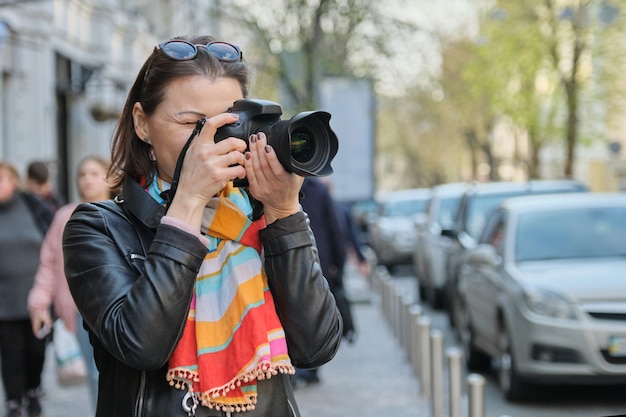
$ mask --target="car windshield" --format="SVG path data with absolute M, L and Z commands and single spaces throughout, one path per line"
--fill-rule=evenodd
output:
M 517 262 L 538 260 L 626 256 L 626 208 L 578 208 L 573 209 L 532 213 L 520 215 L 517 227 L 515 242 L 515 258 Z
M 485 225 L 487 220 L 496 207 L 503 201 L 508 198 L 524 194 L 521 190 L 519 193 L 494 194 L 486 195 L 475 195 L 468 207 L 466 230 L 469 235 L 478 240 L 478 238 Z
M 440 199 L 439 204 L 439 210 L 436 221 L 440 225 L 444 228 L 448 228 L 452 226 L 455 215 L 459 205 L 460 199 L 460 195 L 455 197 L 445 197 Z
M 417 213 L 423 212 L 425 210 L 428 199 L 417 199 L 415 200 L 401 200 L 389 201 L 384 203 L 382 215 L 386 217 L 404 217 L 411 216 Z

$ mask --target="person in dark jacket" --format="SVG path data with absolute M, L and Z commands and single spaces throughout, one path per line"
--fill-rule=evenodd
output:
M 342 274 L 347 256 L 346 246 L 342 232 L 343 228 L 339 219 L 335 202 L 327 185 L 317 178 L 308 176 L 303 183 L 301 204 L 304 211 L 308 214 L 316 241 L 323 273 L 327 279 L 332 290 L 337 287 L 342 286 Z
M 65 205 L 63 199 L 54 192 L 50 178 L 50 174 L 48 166 L 45 162 L 36 160 L 29 163 L 26 172 L 26 187 L 33 195 L 38 197 L 47 207 L 53 214 L 62 206 Z
M 343 286 L 343 273 L 347 255 L 346 248 L 341 225 L 336 208 L 335 200 L 331 196 L 329 188 L 320 179 L 313 177 L 307 177 L 303 183 L 301 203 L 303 209 L 310 218 L 310 222 L 315 238 L 323 274 L 328 281 L 343 320 L 343 335 L 351 342 L 355 332 L 349 302 L 345 294 Z M 296 382 L 303 385 L 320 382 L 318 369 L 298 369 L 295 376 Z
M 158 44 L 141 69 L 129 93 L 113 138 L 110 174 L 123 191 L 112 201 L 79 205 L 66 226 L 63 241 L 65 270 L 70 290 L 90 334 L 100 378 L 96 417 L 141 417 L 210 416 L 275 417 L 300 416 L 290 381 L 295 367 L 315 368 L 331 360 L 339 347 L 343 323 L 321 269 L 307 215 L 300 208 L 298 197 L 303 178 L 284 170 L 264 133 L 252 134 L 247 141 L 230 137 L 214 143 L 217 128 L 238 121 L 238 115 L 227 111 L 236 101 L 247 97 L 250 70 L 237 46 L 205 36 L 193 38 L 177 38 Z M 231 180 L 246 178 L 250 187 L 236 188 Z
M 35 337 L 31 329 L 31 322 L 27 307 L 27 298 L 34 281 L 38 265 L 40 248 L 52 215 L 38 198 L 20 189 L 19 174 L 12 164 L 0 161 L 0 354 L 2 377 L 5 394 L 7 417 L 20 417 L 25 406 L 29 417 L 36 417 L 41 414 L 40 393 L 41 378 L 45 356 L 46 340 Z

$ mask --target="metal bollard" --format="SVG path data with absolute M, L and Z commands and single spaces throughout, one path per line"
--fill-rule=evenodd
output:
M 384 318 L 388 321 L 388 299 L 387 297 L 388 277 L 383 275 L 382 277 L 381 275 L 381 304 Z
M 419 320 L 422 314 L 422 310 L 420 306 L 416 305 L 411 305 L 409 313 L 409 332 L 411 340 L 409 354 L 409 361 L 412 367 L 413 372 L 415 376 L 419 376 L 419 348 L 420 350 L 419 341 Z
M 411 339 L 411 312 L 412 302 L 406 294 L 403 299 L 403 322 L 404 344 L 406 357 L 409 362 L 411 358 L 412 337 Z
M 380 306 L 383 318 L 386 320 L 387 319 L 386 308 L 386 278 L 382 274 L 379 281 L 380 283 Z
M 391 276 L 387 281 L 387 290 L 386 288 L 387 296 L 387 315 L 388 323 L 391 329 L 393 335 L 393 322 L 394 290 L 393 279 L 392 281 Z
M 430 397 L 431 393 L 431 386 L 430 375 L 431 371 L 430 362 L 430 339 L 429 341 L 431 319 L 427 316 L 420 317 L 419 326 L 419 342 L 420 350 L 419 354 L 420 358 L 419 362 L 420 372 L 419 378 L 421 385 L 421 392 L 423 397 Z
M 380 266 L 376 268 L 376 269 L 379 285 L 379 290 L 382 294 L 384 282 L 384 280 L 391 278 L 386 268 L 384 267 L 380 267 Z
M 367 262 L 369 264 L 370 270 L 369 274 L 365 277 L 368 279 L 369 286 L 371 290 L 376 290 L 380 295 L 380 281 L 379 283 L 380 274 L 378 273 L 376 256 L 373 250 L 369 246 L 365 246 L 362 248 Z
M 484 417 L 484 389 L 485 381 L 484 377 L 478 374 L 471 374 L 467 376 L 468 390 L 468 399 L 469 417 Z
M 398 341 L 402 342 L 401 338 L 402 334 L 401 330 L 402 308 L 402 299 L 403 295 L 401 289 L 395 287 L 394 290 L 393 317 L 394 315 L 394 325 L 393 327 L 395 336 Z
M 407 298 L 407 294 L 401 293 L 400 297 L 399 324 L 399 333 L 398 338 L 401 346 L 406 353 L 410 342 L 410 338 L 408 336 L 408 326 L 409 322 L 408 313 L 410 307 L 410 303 Z
M 447 348 L 446 354 L 448 363 L 448 388 L 449 394 L 448 398 L 449 404 L 449 417 L 462 417 L 462 350 L 456 347 Z
M 390 310 L 391 301 L 390 303 L 390 290 L 391 286 L 390 279 L 386 274 L 381 277 L 382 289 L 382 308 L 384 317 L 389 325 L 391 323 Z
M 443 417 L 444 410 L 443 387 L 443 333 L 439 330 L 431 330 L 430 338 L 431 350 L 431 388 L 432 394 L 431 403 L 432 417 Z

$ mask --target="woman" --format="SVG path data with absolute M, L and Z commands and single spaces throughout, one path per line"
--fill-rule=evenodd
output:
M 64 271 L 62 244 L 62 236 L 64 228 L 72 213 L 79 203 L 75 202 L 61 207 L 57 212 L 47 233 L 40 252 L 39 263 L 34 285 L 29 294 L 28 305 L 33 331 L 36 334 L 45 328 L 51 329 L 53 322 L 50 312 L 50 308 L 53 303 L 56 315 L 61 318 L 68 330 L 77 335 L 87 366 L 90 392 L 92 399 L 93 406 L 96 406 L 98 373 L 93 358 L 93 350 L 90 345 L 87 333 L 83 326 L 75 304 L 70 293 Z M 106 200 L 112 198 L 112 190 L 106 178 L 109 165 L 105 159 L 97 156 L 87 156 L 80 162 L 77 171 L 77 184 L 80 202 L 93 202 Z
M 40 248 L 52 214 L 38 198 L 20 190 L 19 175 L 14 166 L 5 162 L 0 162 L 0 240 L 0 355 L 2 379 L 5 393 L 7 417 L 18 417 L 22 415 L 23 398 L 27 399 L 27 409 L 29 417 L 35 417 L 41 415 L 41 406 L 39 400 L 40 385 L 45 355 L 46 341 L 35 337 L 31 330 L 31 324 L 27 308 L 27 299 L 29 291 L 33 284 L 38 262 Z
M 214 143 L 215 130 L 239 118 L 226 110 L 248 94 L 250 71 L 238 47 L 206 37 L 169 40 L 157 46 L 140 71 L 132 87 L 113 138 L 111 173 L 123 189 L 113 202 L 80 205 L 67 224 L 64 235 L 65 268 L 70 290 L 91 334 L 96 362 L 101 373 L 96 417 L 161 416 L 299 416 L 291 385 L 294 367 L 316 368 L 334 357 L 341 338 L 342 322 L 320 268 L 313 236 L 297 199 L 303 179 L 284 170 L 263 132 L 251 136 L 248 142 L 233 137 Z M 249 189 L 233 188 L 232 179 L 248 179 Z M 189 139 L 188 151 L 182 151 Z

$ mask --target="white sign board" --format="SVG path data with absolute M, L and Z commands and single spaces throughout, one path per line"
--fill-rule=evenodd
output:
M 331 177 L 334 189 L 334 195 L 338 200 L 347 201 L 354 201 L 371 199 L 375 190 L 374 160 L 375 144 L 375 101 L 372 85 L 369 80 L 338 77 L 326 77 L 321 81 L 320 94 L 321 110 L 327 111 L 332 115 L 330 125 L 337 135 L 339 142 L 339 150 L 331 165 L 334 171 Z

